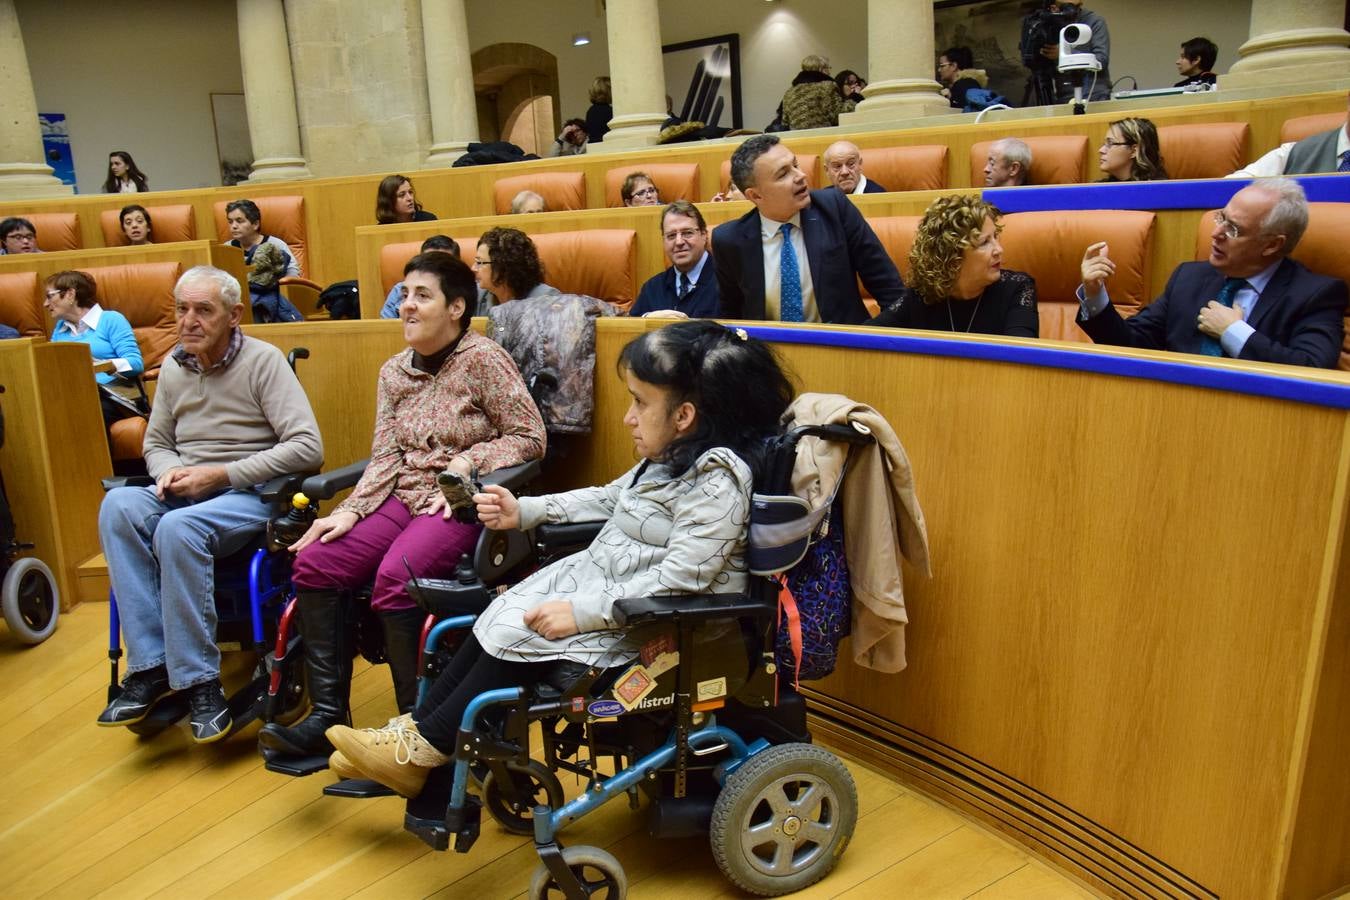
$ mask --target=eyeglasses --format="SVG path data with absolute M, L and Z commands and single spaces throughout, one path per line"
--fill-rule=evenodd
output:
M 654 186 L 650 186 L 634 191 L 632 194 L 633 197 L 637 197 L 658 196 L 658 189 Z
M 663 237 L 666 242 L 674 242 L 678 239 L 682 239 L 687 242 L 692 240 L 703 232 L 695 229 L 684 229 L 678 231 L 664 232 Z
M 937 66 L 938 69 L 942 69 L 951 67 L 955 67 L 956 64 L 951 62 L 940 62 Z
M 479 268 L 490 265 L 491 260 L 484 260 L 475 258 L 472 264 L 472 268 Z
M 1214 214 L 1215 225 L 1230 239 L 1236 239 L 1243 236 L 1242 230 L 1226 216 L 1222 210 Z
M 12 240 L 20 242 L 36 242 L 36 235 L 33 233 L 12 232 L 4 238 L 7 240 Z
M 1102 147 L 1112 148 L 1116 147 L 1133 146 L 1135 142 L 1131 141 L 1114 141 L 1109 138 L 1105 138 L 1102 143 Z
M 45 295 L 48 300 L 51 300 L 61 296 L 66 292 L 63 290 L 53 290 L 51 291 L 46 291 Z

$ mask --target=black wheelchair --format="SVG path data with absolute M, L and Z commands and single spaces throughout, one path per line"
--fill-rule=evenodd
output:
M 642 794 L 650 800 L 650 832 L 661 838 L 708 833 L 716 864 L 737 887 L 766 897 L 797 891 L 827 876 L 849 844 L 857 817 L 856 787 L 848 770 L 835 755 L 810 743 L 803 700 L 781 676 L 775 654 L 779 583 L 767 574 L 788 569 L 804 554 L 812 529 L 808 507 L 789 493 L 797 443 L 804 436 L 861 445 L 872 439 L 845 426 L 801 426 L 775 439 L 769 470 L 757 488 L 751 522 L 751 567 L 756 573 L 746 594 L 641 598 L 620 601 L 616 611 L 643 647 L 638 662 L 606 671 L 560 662 L 545 683 L 498 689 L 479 695 L 464 712 L 453 762 L 432 772 L 422 793 L 408 802 L 404 827 L 435 849 L 468 852 L 479 835 L 483 807 L 508 832 L 532 835 L 541 861 L 532 881 L 530 897 L 624 897 L 627 878 L 615 857 L 596 847 L 560 845 L 557 833 L 620 794 L 636 809 Z M 490 600 L 490 585 L 466 564 L 453 580 L 413 580 L 409 592 L 429 613 L 441 619 L 430 631 L 423 658 L 435 658 L 447 637 L 470 626 Z M 537 527 L 532 538 L 544 562 L 587 546 L 602 522 Z M 324 789 L 329 796 L 366 797 L 391 793 L 373 782 L 343 781 Z M 584 780 L 585 790 L 567 802 L 557 773 L 572 772 Z M 757 535 L 787 530 L 791 538 L 771 546 L 756 543 Z M 529 738 L 536 724 L 543 738 L 536 753 Z
M 46 640 L 56 629 L 60 608 L 59 593 L 53 573 L 39 558 L 20 556 L 25 551 L 35 549 L 33 544 L 19 542 L 11 509 L 4 486 L 3 477 L 0 475 L 0 606 L 11 633 L 22 643 L 32 645 Z M 3 411 L 0 409 L 0 447 L 4 446 L 5 435 Z M 0 395 L 5 391 L 0 385 Z

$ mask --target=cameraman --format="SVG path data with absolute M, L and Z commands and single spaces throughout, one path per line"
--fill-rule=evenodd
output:
M 1035 11 L 1024 21 L 1022 54 L 1025 65 L 1032 70 L 1033 82 L 1038 89 L 1036 99 L 1038 103 L 1065 103 L 1073 98 L 1075 79 L 1082 76 L 1085 100 L 1106 100 L 1110 98 L 1111 79 L 1109 73 L 1110 38 L 1106 22 L 1099 14 L 1082 9 L 1082 0 L 1048 0 L 1044 9 Z M 1086 51 L 1093 54 L 1101 64 L 1100 72 L 1059 73 L 1057 69 L 1059 54 L 1059 34 L 1063 27 L 1076 22 L 1091 27 L 1092 35 Z

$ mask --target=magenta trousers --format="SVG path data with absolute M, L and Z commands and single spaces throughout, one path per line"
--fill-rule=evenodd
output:
M 413 516 L 402 502 L 391 494 L 373 513 L 358 521 L 352 530 L 330 543 L 313 543 L 299 552 L 293 564 L 292 579 L 296 590 L 337 590 L 358 588 L 374 580 L 370 607 L 377 611 L 394 611 L 415 606 L 406 589 L 409 574 L 404 559 L 417 577 L 447 577 L 452 574 L 462 554 L 472 554 L 482 526 L 443 519 L 440 514 Z

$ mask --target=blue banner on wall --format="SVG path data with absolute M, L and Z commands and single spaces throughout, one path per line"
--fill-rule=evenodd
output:
M 53 174 L 65 184 L 73 187 L 77 186 L 66 118 L 64 114 L 39 114 L 44 150 L 45 161 L 53 170 Z

